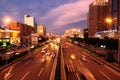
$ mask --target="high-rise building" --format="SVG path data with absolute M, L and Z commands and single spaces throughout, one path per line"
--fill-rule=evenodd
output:
M 109 26 L 108 28 L 108 24 L 107 26 L 105 22 L 106 14 L 107 16 L 109 12 L 108 9 L 108 2 L 107 2 L 104 0 L 97 0 L 95 1 L 89 5 L 89 10 L 87 19 L 88 18 L 87 20 L 88 22 L 88 31 L 89 37 L 94 37 L 97 32 L 102 32 L 100 31 L 108 30 Z
M 24 15 L 24 24 L 26 24 L 30 26 L 35 27 L 36 26 L 35 19 L 35 18 L 29 15 Z
M 112 9 L 112 20 L 113 18 L 112 29 L 113 29 L 117 31 L 118 31 L 119 27 L 118 29 L 119 26 L 118 26 L 120 18 L 120 14 L 119 16 L 120 12 L 120 0 L 109 0 L 111 1 Z
M 45 36 L 46 34 L 46 29 L 44 25 L 42 24 L 41 24 L 37 26 L 37 33 L 41 36 Z

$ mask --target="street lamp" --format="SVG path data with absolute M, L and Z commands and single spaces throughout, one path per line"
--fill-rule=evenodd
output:
M 106 23 L 111 24 L 112 23 L 112 19 L 111 18 L 107 18 L 105 19 Z
M 6 39 L 8 37 L 7 33 L 8 29 L 8 24 L 10 23 L 11 19 L 9 18 L 4 18 L 3 21 L 5 25 L 5 31 L 4 29 L 5 37 Z M 8 62 L 8 60 L 7 62 L 8 56 L 10 54 L 6 53 L 5 55 L 6 59 L 6 66 Z
M 105 23 L 109 25 L 111 25 L 113 21 L 112 18 L 108 17 L 105 19 Z M 109 27 L 108 29 L 110 29 Z
M 118 56 L 117 54 L 118 58 L 118 66 L 120 62 L 120 38 L 118 38 Z M 112 22 L 117 20 L 117 18 L 110 19 L 112 18 L 106 18 L 105 21 L 106 23 L 110 24 L 114 23 Z M 119 29 L 119 36 L 120 34 L 120 27 Z M 116 22 L 115 21 L 115 26 L 117 26 Z
M 7 33 L 8 29 L 8 24 L 9 24 L 11 20 L 12 19 L 8 17 L 3 19 L 5 26 L 6 24 L 5 29 L 5 38 L 8 38 L 9 37 Z
M 4 22 L 5 20 L 5 23 L 8 23 L 12 20 L 9 18 L 5 18 Z

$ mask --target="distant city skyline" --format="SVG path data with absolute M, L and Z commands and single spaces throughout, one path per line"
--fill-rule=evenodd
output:
M 47 29 L 47 32 L 51 32 L 57 34 L 63 34 L 63 32 L 67 29 L 72 27 L 81 28 L 86 28 L 86 23 L 88 8 L 90 3 L 94 1 L 92 0 L 46 0 L 48 1 L 44 0 L 0 0 L 0 25 L 3 24 L 2 19 L 4 19 L 4 17 L 10 17 L 14 20 L 21 22 L 24 22 L 24 15 L 26 14 L 30 14 L 28 15 L 34 16 L 37 23 L 38 24 L 44 24 Z

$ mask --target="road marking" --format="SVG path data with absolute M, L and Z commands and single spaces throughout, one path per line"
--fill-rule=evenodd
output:
M 4 79 L 8 79 L 11 75 L 11 72 L 13 68 L 12 66 L 6 74 L 5 72 Z
M 104 67 L 113 73 L 120 77 L 120 73 L 115 71 L 115 70 L 110 67 L 106 65 L 104 65 Z
M 100 73 L 104 75 L 108 80 L 113 80 L 109 78 L 104 72 L 100 71 Z
M 6 78 L 3 79 L 7 80 L 14 75 L 11 75 L 13 74 L 10 75 Z
M 68 72 L 75 72 L 75 70 L 73 66 L 74 65 L 67 65 L 67 68 Z
M 71 66 L 73 70 L 74 73 L 75 71 L 75 70 L 72 64 Z
M 25 80 L 23 79 L 31 72 L 29 71 L 21 78 L 21 80 Z
M 67 64 L 67 69 L 69 73 L 70 71 L 69 66 Z
M 79 63 L 82 65 L 83 65 L 81 61 L 79 59 Z
M 69 68 L 70 72 L 73 72 L 71 65 L 69 65 Z
M 29 64 L 31 61 L 30 59 L 29 61 L 25 63 L 25 65 Z
M 38 76 L 38 78 L 41 74 L 44 68 L 42 68 L 39 73 Z
M 12 71 L 13 67 L 12 66 L 8 72 L 9 73 Z
M 80 76 L 76 73 L 76 77 L 77 75 L 78 80 L 82 80 L 78 77 Z
M 70 63 L 72 63 L 72 61 L 73 60 L 69 59 Z

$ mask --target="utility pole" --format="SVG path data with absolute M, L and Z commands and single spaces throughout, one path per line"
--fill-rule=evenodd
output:
M 30 37 L 28 34 L 28 55 L 30 52 L 30 43 L 29 45 L 30 39 L 29 41 Z
M 120 58 L 120 25 L 119 27 L 119 31 L 118 34 L 119 32 L 118 37 L 118 64 L 119 66 Z

